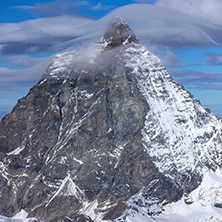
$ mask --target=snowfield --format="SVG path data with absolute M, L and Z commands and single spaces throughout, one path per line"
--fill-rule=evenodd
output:
M 175 203 L 172 203 L 166 206 L 163 213 L 157 216 L 151 218 L 145 215 L 128 213 L 130 214 L 126 219 L 127 222 L 222 222 L 222 170 L 217 170 L 216 172 L 210 171 L 205 173 L 203 180 L 199 187 L 192 192 L 190 194 L 188 197 L 184 197 L 179 201 Z
M 39 222 L 39 220 L 35 218 L 27 218 L 28 213 L 22 209 L 21 211 L 16 214 L 13 218 L 10 218 L 3 216 L 0 215 L 0 222 Z

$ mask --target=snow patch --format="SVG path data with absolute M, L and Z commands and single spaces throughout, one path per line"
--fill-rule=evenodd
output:
M 222 201 L 222 170 L 217 169 L 215 172 L 211 171 L 206 172 L 204 175 L 203 181 L 197 189 L 190 193 L 189 197 L 183 198 L 177 202 L 169 204 L 164 207 L 164 212 L 158 215 L 150 217 L 147 213 L 147 209 L 142 207 L 138 208 L 137 212 L 133 211 L 127 210 L 124 216 L 126 219 L 122 221 L 131 222 L 166 222 L 179 222 L 177 221 L 186 222 L 222 222 L 222 207 L 221 209 Z M 189 204 L 186 203 L 189 201 Z M 220 206 L 219 208 L 216 206 Z
M 84 202 L 84 205 L 81 211 L 79 212 L 82 214 L 84 214 L 88 216 L 93 220 L 98 221 L 94 219 L 98 218 L 99 219 L 100 222 L 100 219 L 98 215 L 99 214 L 95 212 L 95 208 L 96 209 L 98 205 L 98 201 L 96 200 L 92 201 L 94 202 Z
M 191 202 L 197 203 L 197 202 L 204 207 L 210 206 L 214 207 L 219 205 L 222 210 L 222 170 L 217 169 L 216 172 L 210 171 L 205 173 L 203 180 L 200 186 L 192 192 L 189 196 L 188 200 Z
M 15 219 L 22 219 L 27 218 L 28 214 L 26 211 L 22 209 L 20 212 L 19 212 L 14 216 L 12 217 Z
M 25 146 L 23 145 L 19 147 L 7 154 L 8 155 L 17 155 L 21 153 L 25 148 Z
M 60 196 L 74 196 L 79 199 L 81 200 L 81 195 L 83 195 L 83 193 L 80 189 L 73 181 L 70 175 L 70 174 L 65 178 L 63 179 L 59 188 L 58 189 L 50 199 L 46 205 L 46 207 L 50 204 L 55 197 Z
M 222 170 L 217 169 L 216 172 L 211 171 L 205 172 L 203 180 L 201 184 L 197 189 L 190 193 L 189 198 L 183 198 L 179 201 L 175 203 L 170 204 L 165 207 L 165 211 L 160 215 L 154 218 L 156 222 L 176 222 L 180 221 L 187 222 L 222 222 L 222 208 L 216 208 L 217 204 L 222 204 Z M 184 202 L 188 200 L 191 204 L 188 205 Z
M 85 163 L 84 162 L 80 160 L 75 158 L 74 156 L 73 159 L 81 165 Z

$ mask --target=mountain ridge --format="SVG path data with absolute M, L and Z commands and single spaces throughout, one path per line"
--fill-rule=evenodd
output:
M 221 119 L 210 113 L 205 109 L 192 97 L 190 93 L 172 79 L 158 58 L 144 48 L 126 23 L 119 17 L 110 22 L 104 36 L 95 46 L 85 53 L 66 52 L 56 56 L 37 85 L 32 88 L 26 97 L 20 100 L 11 113 L 4 118 L 0 125 L 0 136 L 1 164 L 0 185 L 6 189 L 1 188 L 0 192 L 1 196 L 0 214 L 11 216 L 23 209 L 27 211 L 30 218 L 34 216 L 46 221 L 69 220 L 114 220 L 122 216 L 123 222 L 128 215 L 138 212 L 142 214 L 153 215 L 160 213 L 165 205 L 178 200 L 198 187 L 202 180 L 204 174 L 210 167 L 214 170 L 220 167 L 222 134 L 221 127 Z M 9 194 L 14 193 L 13 197 Z

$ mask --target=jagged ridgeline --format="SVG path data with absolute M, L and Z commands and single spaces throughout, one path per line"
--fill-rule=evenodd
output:
M 172 79 L 158 58 L 144 48 L 128 25 L 119 17 L 110 22 L 106 32 L 99 42 L 88 51 L 81 54 L 73 52 L 68 52 L 56 55 L 38 84 L 31 89 L 27 96 L 18 101 L 12 112 L 4 117 L 0 125 L 0 214 L 11 217 L 22 210 L 26 211 L 29 217 L 34 217 L 47 222 L 64 220 L 79 221 L 88 221 L 113 220 L 117 218 L 122 221 L 126 221 L 127 215 L 140 214 L 148 216 L 161 212 L 162 206 L 180 199 L 183 194 L 188 194 L 200 184 L 203 175 L 209 168 L 215 170 L 221 166 L 221 145 L 222 139 L 221 120 L 198 103 L 190 93 Z

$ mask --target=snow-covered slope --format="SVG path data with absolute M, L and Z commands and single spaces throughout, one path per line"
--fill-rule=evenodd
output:
M 180 200 L 174 203 L 169 204 L 164 207 L 162 213 L 151 217 L 147 215 L 146 209 L 140 208 L 136 211 L 128 210 L 122 218 L 122 221 L 133 222 L 179 222 L 177 221 L 186 222 L 222 222 L 222 171 L 218 170 L 214 171 L 209 171 L 204 174 L 203 180 L 198 188 L 193 191 L 187 196 L 185 196 Z
M 27 213 L 23 210 L 20 211 L 20 212 L 16 214 L 13 218 L 10 218 L 3 216 L 0 215 L 0 222 L 39 222 L 39 220 L 35 218 L 27 218 L 28 213 Z
M 222 220 L 222 170 L 217 170 L 216 172 L 210 171 L 205 173 L 203 180 L 199 187 L 189 194 L 189 196 L 183 198 L 179 201 L 171 204 L 165 207 L 165 211 L 154 219 L 158 222 L 164 221 L 179 222 L 177 221 L 189 222 L 221 222 Z
M 150 110 L 147 114 L 144 128 L 142 133 L 144 141 L 144 145 L 155 164 L 163 174 L 170 177 L 179 184 L 183 183 L 183 178 L 178 178 L 178 173 L 184 174 L 196 172 L 202 175 L 208 168 L 215 169 L 221 164 L 222 156 L 221 141 L 222 143 L 222 123 L 221 119 L 214 115 L 207 109 L 202 107 L 199 101 L 195 100 L 191 94 L 173 80 L 161 63 L 159 59 L 148 51 L 142 45 L 133 45 L 123 50 L 122 54 L 126 62 L 126 66 L 131 68 L 138 81 L 138 87 L 146 99 L 149 106 Z

